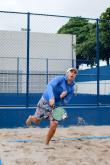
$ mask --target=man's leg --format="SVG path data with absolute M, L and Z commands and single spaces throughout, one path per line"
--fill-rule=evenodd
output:
M 56 121 L 50 121 L 50 126 L 47 136 L 46 141 L 46 145 L 48 145 L 51 139 L 54 135 L 56 131 L 57 125 L 58 127 L 58 122 Z
M 30 115 L 26 121 L 26 125 L 28 126 L 31 125 L 32 122 L 36 124 L 39 124 L 41 120 L 39 119 L 34 116 L 32 116 Z

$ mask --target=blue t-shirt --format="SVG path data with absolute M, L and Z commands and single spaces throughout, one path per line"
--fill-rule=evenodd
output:
M 60 95 L 63 91 L 67 91 L 67 94 L 62 101 L 63 104 L 67 104 L 71 99 L 74 92 L 74 83 L 75 85 L 74 81 L 69 84 L 67 82 L 67 76 L 57 76 L 49 82 L 46 89 L 43 94 L 43 98 L 48 102 L 49 102 L 49 100 L 53 98 L 55 99 L 55 103 L 57 103 L 61 102 Z

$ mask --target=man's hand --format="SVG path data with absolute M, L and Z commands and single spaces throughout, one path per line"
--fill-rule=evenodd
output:
M 61 100 L 62 99 L 67 95 L 67 91 L 62 92 L 60 95 Z
M 54 99 L 50 99 L 49 102 L 49 104 L 52 108 L 55 104 L 55 100 Z

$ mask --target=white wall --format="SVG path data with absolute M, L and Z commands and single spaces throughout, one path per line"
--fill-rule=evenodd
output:
M 95 81 L 90 81 L 86 82 L 83 82 L 79 83 L 78 81 L 77 85 L 77 93 L 84 94 L 97 94 L 97 82 Z M 101 95 L 110 95 L 110 80 L 100 80 L 99 84 L 100 82 L 100 89 L 99 90 Z
M 76 40 L 75 36 L 74 36 L 67 34 L 56 34 L 42 33 L 30 32 L 30 58 L 40 58 L 57 59 L 57 61 L 51 61 L 49 64 L 49 69 L 53 71 L 58 70 L 63 70 L 68 67 L 71 67 L 72 63 L 71 58 L 76 59 L 75 50 L 72 50 L 72 44 L 74 44 L 75 46 Z M 5 31 L 1 30 L 0 33 L 0 57 L 21 57 L 26 58 L 27 56 L 27 46 L 26 48 L 27 42 L 27 33 L 22 31 Z M 32 59 L 30 62 L 30 70 L 35 70 L 45 71 L 46 65 L 46 60 L 42 60 Z M 2 59 L 2 63 L 0 63 L 0 70 L 2 69 L 6 70 L 7 69 L 16 69 L 17 65 L 16 59 Z M 26 66 L 26 64 L 25 60 L 20 61 L 20 70 L 25 70 Z M 61 66 L 61 60 L 59 62 L 58 59 L 61 59 L 63 60 Z M 64 58 L 65 59 L 70 59 L 65 62 Z M 1 58 L 0 60 L 1 62 Z
M 56 34 L 42 33 L 30 32 L 30 67 L 29 65 L 30 73 L 36 73 L 42 72 L 46 73 L 47 71 L 47 59 L 49 59 L 48 62 L 48 69 L 49 73 L 51 72 L 55 74 L 59 71 L 61 73 L 65 73 L 66 69 L 72 66 L 72 57 L 75 61 L 76 57 L 75 50 L 73 50 L 73 45 L 77 44 L 76 43 L 76 37 L 68 34 Z M 8 72 L 17 73 L 17 68 L 21 72 L 25 74 L 27 66 L 26 67 L 27 47 L 27 33 L 23 31 L 7 31 L 1 30 L 0 33 L 0 73 L 3 72 Z M 33 89 L 35 93 L 36 92 L 34 88 L 38 91 L 42 91 L 42 90 L 46 84 L 45 85 L 46 79 L 42 75 L 41 79 L 42 79 L 41 83 L 37 83 L 38 81 L 38 76 L 37 78 L 35 74 L 34 78 L 33 75 L 30 79 L 31 82 L 34 82 L 31 89 Z M 13 75 L 11 79 L 8 74 L 0 74 L 1 78 L 1 83 L 4 87 L 4 90 L 1 92 L 10 92 L 6 90 L 5 89 L 9 86 L 7 82 L 13 82 L 13 77 Z M 22 92 L 26 92 L 26 75 L 22 75 Z M 10 83 L 10 89 L 13 88 L 13 83 Z M 15 82 L 15 86 L 18 84 Z M 74 66 L 76 65 L 74 62 Z M 15 81 L 18 81 L 16 80 L 18 79 L 14 80 Z M 15 91 L 16 93 L 16 88 Z

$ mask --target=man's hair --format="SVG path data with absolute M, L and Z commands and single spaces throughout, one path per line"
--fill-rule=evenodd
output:
M 71 72 L 69 71 L 74 71 L 75 74 L 79 73 L 77 72 L 79 71 L 75 68 L 70 68 L 68 69 L 67 69 L 66 73 Z

